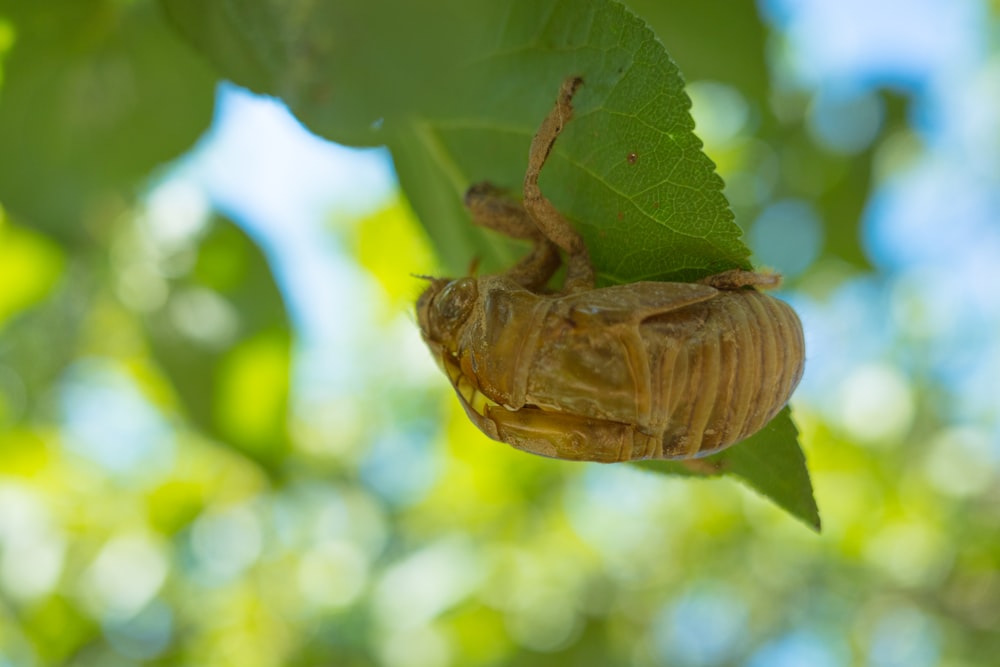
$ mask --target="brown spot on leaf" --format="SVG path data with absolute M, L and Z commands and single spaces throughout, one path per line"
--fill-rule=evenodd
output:
M 630 152 L 627 157 L 627 159 L 628 163 L 633 165 L 637 163 L 638 159 L 638 155 L 634 152 Z

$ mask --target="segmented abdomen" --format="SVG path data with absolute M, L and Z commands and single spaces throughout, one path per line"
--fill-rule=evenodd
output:
M 676 317 L 643 323 L 642 328 L 650 363 L 651 419 L 645 430 L 650 435 L 662 434 L 662 452 L 645 454 L 665 458 L 687 458 L 706 455 L 739 441 L 758 431 L 784 406 L 801 377 L 804 363 L 804 343 L 801 325 L 794 311 L 784 302 L 753 290 L 721 291 L 717 298 L 677 311 Z

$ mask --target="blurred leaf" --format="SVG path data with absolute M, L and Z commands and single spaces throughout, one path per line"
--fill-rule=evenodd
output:
M 63 262 L 61 251 L 55 251 L 50 240 L 20 228 L 16 235 L 25 235 L 22 239 L 31 239 L 28 246 L 35 246 L 34 250 L 25 250 L 35 263 L 30 268 L 22 267 L 32 284 L 38 299 L 33 307 L 20 309 L 17 316 L 7 320 L 0 332 L 0 391 L 15 399 L 12 414 L 6 415 L 15 422 L 45 413 L 53 384 L 63 371 L 80 353 L 80 336 L 87 318 L 87 306 L 92 303 L 96 293 L 94 273 L 88 263 L 89 257 L 73 262 Z M 42 273 L 54 270 L 58 264 L 62 275 L 42 277 Z M 19 267 L 22 258 L 11 259 L 14 268 Z M 7 283 L 0 283 L 0 294 L 6 294 Z M 7 265 L 5 259 L 0 265 L 0 274 L 4 273 Z M 11 283 L 16 286 L 24 279 L 23 275 Z M 51 281 L 51 289 L 45 285 Z M 13 288 L 11 294 L 19 294 Z
M 369 271 L 382 287 L 393 304 L 401 309 L 411 307 L 416 295 L 425 286 L 413 276 L 431 274 L 436 264 L 434 257 L 423 230 L 409 208 L 401 201 L 397 201 L 358 222 L 354 232 L 354 255 L 360 265 Z M 392 239 L 393 243 L 386 243 L 386 239 Z
M 43 300 L 49 293 L 61 275 L 64 267 L 64 256 L 59 246 L 40 234 L 13 225 L 6 221 L 2 209 L 0 209 L 0 331 L 5 322 L 20 311 Z
M 291 363 L 291 333 L 284 305 L 265 258 L 247 235 L 229 221 L 217 217 L 197 247 L 197 257 L 189 272 L 172 280 L 166 305 L 147 319 L 147 326 L 155 357 L 171 379 L 192 419 L 214 437 L 239 449 L 274 470 L 288 449 L 287 421 Z
M 42 664 L 64 664 L 78 654 L 86 645 L 95 641 L 101 631 L 97 622 L 68 597 L 59 595 L 45 598 L 22 611 L 23 627 L 26 633 L 32 640 Z
M 173 535 L 191 522 L 203 509 L 206 502 L 207 491 L 204 484 L 194 480 L 184 479 L 170 479 L 149 492 L 146 499 L 149 522 L 152 527 L 168 535 Z
M 872 183 L 872 161 L 878 144 L 874 144 L 862 155 L 838 159 L 830 155 L 817 155 L 817 160 L 827 169 L 838 169 L 837 178 L 821 194 L 816 202 L 824 215 L 828 216 L 824 223 L 825 236 L 823 250 L 824 255 L 840 258 L 856 268 L 869 270 L 873 267 L 860 243 L 860 225 L 868 199 Z
M 834 155 L 817 150 L 812 158 L 818 162 L 827 170 L 835 170 L 838 176 L 819 197 L 817 203 L 826 218 L 825 225 L 826 238 L 823 250 L 824 255 L 837 257 L 860 269 L 871 270 L 872 265 L 860 242 L 861 236 L 860 227 L 874 183 L 873 165 L 882 143 L 877 138 L 861 154 L 844 156 Z M 910 102 L 906 97 L 891 89 L 880 92 L 886 110 L 879 136 L 884 138 L 909 127 Z
M 706 79 L 729 83 L 756 103 L 765 105 L 769 89 L 769 74 L 766 53 L 768 31 L 759 19 L 755 3 L 726 0 L 627 0 L 626 4 L 650 25 L 690 81 Z
M 63 241 L 79 240 L 94 208 L 113 192 L 126 193 L 155 166 L 186 151 L 209 124 L 212 114 L 215 82 L 206 66 L 166 27 L 155 5 L 145 0 L 124 3 L 105 0 L 51 0 L 45 3 L 0 0 L 0 19 L 12 35 L 13 46 L 3 59 L 3 80 L 0 92 L 0 144 L 4 153 L 0 165 L 0 202 L 27 224 L 35 225 Z
M 414 112 L 453 108 L 459 68 L 481 54 L 483 43 L 489 41 L 503 21 L 508 3 L 483 0 L 440 0 L 434 3 L 414 3 L 397 0 L 376 5 L 362 2 L 317 3 L 310 0 L 291 0 L 277 4 L 240 2 L 232 0 L 206 3 L 196 0 L 159 0 L 167 15 L 187 38 L 215 64 L 223 76 L 258 93 L 278 95 L 316 132 L 345 145 L 382 145 L 386 139 L 377 131 L 382 123 L 394 124 Z
M 13 45 L 15 40 L 15 31 L 13 25 L 4 17 L 0 15 L 0 89 L 3 85 L 4 73 L 4 60 L 7 54 Z
M 489 664 L 502 664 L 502 660 L 511 650 L 511 639 L 504 627 L 504 618 L 500 611 L 485 605 L 467 605 L 449 613 L 449 619 L 455 642 L 459 648 L 460 654 L 466 657 L 470 664 L 484 665 Z
M 30 478 L 38 476 L 47 466 L 51 465 L 51 453 L 43 438 L 35 431 L 17 428 L 6 430 L 5 405 L 2 381 L 4 377 L 0 376 L 0 474 L 10 477 L 21 477 Z
M 267 458 L 269 449 L 284 439 L 286 427 L 291 365 L 289 336 L 287 331 L 262 331 L 226 352 L 219 367 L 214 421 L 228 440 L 237 442 L 257 457 Z
M 643 461 L 635 465 L 659 473 L 696 477 L 707 477 L 731 474 L 740 477 L 750 486 L 817 531 L 822 527 L 804 456 L 798 444 L 798 431 L 791 418 L 790 408 L 785 407 L 764 429 L 740 443 L 710 457 L 685 461 Z

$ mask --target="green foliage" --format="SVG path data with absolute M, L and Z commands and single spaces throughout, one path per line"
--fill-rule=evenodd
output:
M 165 7 L 186 33 L 218 63 L 223 74 L 266 93 L 280 95 L 313 130 L 332 139 L 356 144 L 385 143 L 392 149 L 403 188 L 451 272 L 464 272 L 471 256 L 483 256 L 486 270 L 507 266 L 511 257 L 487 234 L 471 229 L 460 200 L 468 185 L 486 179 L 516 190 L 524 176 L 528 143 L 565 77 L 579 74 L 586 82 L 576 99 L 577 112 L 543 174 L 542 188 L 583 233 L 601 279 L 608 284 L 648 279 L 692 280 L 733 267 L 749 268 L 746 250 L 721 191 L 722 183 L 694 134 L 681 75 L 651 31 L 622 5 L 610 1 L 568 2 L 446 3 L 431 35 L 420 33 L 420 42 L 438 48 L 408 48 L 414 38 L 400 33 L 405 20 L 385 22 L 386 6 L 308 5 L 273 14 L 262 6 L 227 7 L 228 29 L 207 37 L 202 26 L 219 21 L 220 6 L 177 0 L 164 0 Z M 284 45 L 290 38 L 310 55 L 297 59 Z M 236 51 L 235 44 L 252 44 L 252 58 Z M 392 11 L 410 12 L 411 3 L 393 3 Z M 324 98 L 315 91 L 325 88 L 337 93 Z
M 291 363 L 291 336 L 282 298 L 273 280 L 265 257 L 244 232 L 228 220 L 217 217 L 197 243 L 189 270 L 174 276 L 168 285 L 169 296 L 163 305 L 146 318 L 148 336 L 156 359 L 170 379 L 189 415 L 207 434 L 229 443 L 276 472 L 287 450 L 288 399 Z
M 103 213 L 133 191 L 155 166 L 186 151 L 211 120 L 215 79 L 199 58 L 176 37 L 162 19 L 156 7 L 146 2 L 115 3 L 104 0 L 61 0 L 41 3 L 1 0 L 0 26 L 7 26 L 12 46 L 2 57 L 3 77 L 0 104 L 0 200 L 13 216 L 66 242 L 106 235 Z
M 688 80 L 723 81 L 737 90 L 749 102 L 754 138 L 773 150 L 758 151 L 747 143 L 736 149 L 746 163 L 743 171 L 765 180 L 755 187 L 773 189 L 767 199 L 800 198 L 817 202 L 826 219 L 823 256 L 840 260 L 856 269 L 870 269 L 870 263 L 859 242 L 859 227 L 871 183 L 871 162 L 874 146 L 860 155 L 839 155 L 817 145 L 806 127 L 807 102 L 800 92 L 774 85 L 768 69 L 770 60 L 775 58 L 780 37 L 772 34 L 757 17 L 754 3 L 734 3 L 727 0 L 674 0 L 668 3 L 651 0 L 629 0 L 627 4 L 648 22 L 679 64 Z M 733 202 L 739 223 L 746 229 L 761 210 L 761 201 L 744 202 Z M 886 129 L 891 129 L 903 123 L 904 109 L 891 108 Z M 784 177 L 766 185 L 766 175 L 778 168 Z
M 486 3 L 464 3 L 420 40 L 439 48 L 411 50 L 412 36 L 398 31 L 405 21 L 384 21 L 385 5 L 306 5 L 276 13 L 266 6 L 202 4 L 187 0 L 162 0 L 168 12 L 186 34 L 218 64 L 222 73 L 259 91 L 282 96 L 307 124 L 328 138 L 362 144 L 383 140 L 392 150 L 401 184 L 449 270 L 460 275 L 473 257 L 482 257 L 487 271 L 502 268 L 513 261 L 509 248 L 471 225 L 460 204 L 465 188 L 484 179 L 515 190 L 523 178 L 530 139 L 554 101 L 561 82 L 570 75 L 583 76 L 584 85 L 574 100 L 575 113 L 542 173 L 541 187 L 584 236 L 600 281 L 605 284 L 647 280 L 693 280 L 732 268 L 749 268 L 748 255 L 710 159 L 701 151 L 680 72 L 650 29 L 624 6 L 610 0 Z M 773 444 L 773 470 L 795 469 L 799 497 L 812 499 L 811 489 L 788 417 L 761 437 Z M 784 478 L 778 474 L 753 476 L 755 488 L 779 500 L 787 494 L 773 482 Z M 411 2 L 391 5 L 405 14 Z M 209 34 L 203 26 L 220 26 Z M 290 40 L 300 51 L 287 49 Z
M 283 305 L 263 255 L 248 237 L 228 221 L 218 221 L 196 248 L 154 248 L 156 240 L 123 232 L 122 225 L 132 221 L 134 197 L 156 167 L 188 150 L 211 122 L 217 78 L 204 61 L 178 37 L 155 3 L 63 0 L 45 3 L 0 2 L 0 147 L 0 288 L 0 328 L 10 317 L 4 351 L 30 397 L 44 394 L 76 354 L 93 354 L 128 357 L 146 342 L 185 412 L 206 433 L 250 455 L 274 471 L 286 454 L 291 337 Z M 4 411 L 22 418 L 42 408 L 26 399 Z M 140 323 L 115 300 L 115 296 L 145 315 Z M 117 338 L 94 332 L 110 325 L 121 333 Z M 108 281 L 107 266 L 122 273 Z M 185 256 L 196 257 L 185 272 Z M 92 304 L 89 311 L 69 304 Z M 47 296 L 40 309 L 29 310 Z
M 59 247 L 40 234 L 7 223 L 2 209 L 0 209 L 0 283 L 5 287 L 0 294 L 0 330 L 8 317 L 46 298 L 62 271 L 64 259 Z
M 507 267 L 524 249 L 471 226 L 460 202 L 467 184 L 487 177 L 516 191 L 524 170 L 528 142 L 567 71 L 586 75 L 576 115 L 541 183 L 601 252 L 602 278 L 609 283 L 644 276 L 690 278 L 747 261 L 710 164 L 696 143 L 678 73 L 642 22 L 614 3 L 589 1 L 388 3 L 237 0 L 0 0 L 0 437 L 0 665 L 384 665 L 395 667 L 458 665 L 761 664 L 792 662 L 988 665 L 1000 651 L 1000 544 L 996 538 L 997 472 L 993 433 L 972 420 L 949 424 L 943 406 L 955 395 L 935 378 L 914 373 L 915 423 L 870 442 L 804 402 L 748 441 L 707 460 L 634 466 L 582 465 L 527 456 L 480 434 L 431 370 L 398 303 L 410 302 L 430 261 L 414 208 L 448 271 L 462 274 L 477 255 L 487 269 Z M 263 252 L 229 220 L 214 215 L 165 243 L 138 189 L 209 126 L 215 79 L 205 62 L 238 83 L 285 100 L 312 130 L 346 144 L 390 144 L 411 207 L 394 203 L 338 235 L 380 287 L 355 294 L 368 303 L 332 315 L 363 331 L 355 345 L 327 351 L 353 370 L 322 388 L 290 386 L 291 325 Z M 747 120 L 731 143 L 703 147 L 724 179 L 736 220 L 744 229 L 773 201 L 790 197 L 812 201 L 826 230 L 821 259 L 793 287 L 828 295 L 845 266 L 865 267 L 856 229 L 881 141 L 854 155 L 837 154 L 813 140 L 807 127 L 810 91 L 789 91 L 773 59 L 784 37 L 761 23 L 752 4 L 722 0 L 631 0 L 691 81 L 721 81 L 748 102 Z M 668 171 L 681 147 L 689 153 L 671 182 L 701 206 L 690 242 L 696 261 L 675 274 L 677 255 L 643 252 L 679 231 L 664 210 L 649 208 L 642 189 Z M 86 366 L 104 369 L 134 395 L 135 415 L 101 404 L 70 426 L 63 395 L 68 376 Z M 879 334 L 890 358 L 940 355 L 939 328 L 904 325 L 894 316 Z M 73 441 L 81 428 L 125 459 L 155 443 L 153 454 L 121 469 L 99 465 Z M 892 313 L 954 312 L 920 293 L 890 304 Z M 819 519 L 796 433 L 806 442 L 825 534 L 814 536 L 787 516 L 818 528 Z M 883 133 L 903 127 L 906 105 L 890 97 Z M 144 419 L 154 416 L 153 431 L 106 431 Z M 764 502 L 718 474 L 738 477 L 775 502 Z M 650 90 L 677 116 L 657 117 Z

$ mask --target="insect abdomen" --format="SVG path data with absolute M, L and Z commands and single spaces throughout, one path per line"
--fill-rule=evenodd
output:
M 675 308 L 650 308 L 659 313 L 635 320 L 589 321 L 573 314 L 584 311 L 601 313 L 595 305 L 607 300 L 591 292 L 568 308 L 552 307 L 532 348 L 534 354 L 520 358 L 525 390 L 515 392 L 514 406 L 531 405 L 544 411 L 626 426 L 631 432 L 620 450 L 623 460 L 643 458 L 686 458 L 707 455 L 752 435 L 769 421 L 787 401 L 801 376 L 805 349 L 799 319 L 787 304 L 754 290 L 713 290 L 702 300 Z M 640 295 L 650 299 L 650 288 L 635 283 L 621 296 Z M 605 460 L 607 443 L 595 444 L 595 460 Z
M 804 359 L 804 344 L 801 325 L 794 311 L 783 302 L 753 290 L 720 292 L 717 298 L 678 312 L 677 316 L 698 317 L 699 325 L 686 331 L 685 340 L 663 339 L 658 351 L 654 336 L 667 328 L 654 322 L 645 324 L 644 338 L 650 352 L 654 414 L 650 428 L 662 434 L 662 458 L 686 458 L 706 455 L 745 438 L 759 430 L 784 406 L 801 377 Z M 674 323 L 675 334 L 686 328 Z

